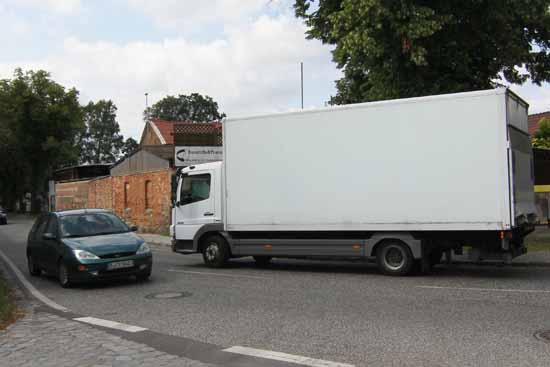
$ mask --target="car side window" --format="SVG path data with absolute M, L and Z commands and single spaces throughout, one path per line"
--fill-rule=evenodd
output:
M 51 233 L 55 235 L 56 237 L 58 234 L 58 229 L 57 218 L 53 215 L 49 217 L 49 219 L 48 224 L 46 228 L 45 233 Z
M 34 233 L 34 240 L 40 240 L 45 230 L 46 226 L 48 222 L 48 216 L 44 216 L 40 218 L 38 223 L 37 224 L 36 229 Z

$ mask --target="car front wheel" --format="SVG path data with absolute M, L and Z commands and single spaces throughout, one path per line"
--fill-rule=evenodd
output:
M 136 280 L 142 282 L 148 281 L 150 279 L 151 273 L 152 272 L 146 272 L 148 273 L 144 273 L 136 275 Z
M 36 264 L 33 259 L 31 255 L 28 255 L 27 259 L 29 274 L 32 276 L 38 276 L 41 274 L 41 270 Z
M 64 288 L 69 288 L 72 284 L 70 280 L 70 275 L 67 266 L 62 262 L 64 261 L 60 261 L 58 267 L 58 280 L 60 285 Z

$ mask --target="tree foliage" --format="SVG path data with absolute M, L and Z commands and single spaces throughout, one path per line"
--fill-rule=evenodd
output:
M 84 128 L 81 110 L 78 100 L 78 91 L 71 89 L 67 90 L 52 80 L 49 73 L 41 70 L 24 72 L 17 68 L 12 79 L 0 80 L 0 161 L 0 194 L 7 207 L 13 208 L 16 200 L 22 197 L 27 191 L 33 194 L 32 209 L 38 211 L 40 204 L 35 198 L 45 195 L 48 178 L 54 168 L 62 165 L 73 164 L 78 161 L 79 149 L 75 139 Z
M 343 71 L 344 77 L 336 82 L 337 94 L 331 100 L 332 105 L 377 100 L 466 91 L 490 88 L 504 81 L 521 84 L 529 79 L 537 85 L 550 80 L 550 0 L 498 0 L 494 1 L 464 0 L 437 1 L 433 0 L 294 0 L 295 14 L 304 19 L 308 28 L 308 38 L 318 39 L 327 44 L 334 45 L 333 59 Z
M 139 143 L 134 139 L 130 137 L 128 138 L 127 138 L 122 147 L 121 152 L 123 157 L 127 157 L 137 150 L 139 147 Z
M 81 163 L 104 163 L 115 162 L 119 157 L 124 146 L 124 141 L 123 137 L 120 133 L 120 128 L 116 118 L 117 106 L 110 100 L 100 100 L 97 102 L 90 102 L 83 107 L 84 119 L 86 129 L 81 139 L 82 143 L 81 145 L 82 149 L 80 159 Z
M 532 140 L 533 147 L 537 148 L 541 148 L 550 149 L 550 118 L 544 118 L 539 121 L 538 125 L 538 129 L 535 135 Z
M 218 103 L 214 101 L 211 97 L 202 95 L 197 93 L 193 93 L 190 95 L 168 96 L 159 101 L 149 108 L 144 111 L 144 115 L 146 119 L 151 118 L 156 118 L 171 121 L 213 122 L 223 119 L 226 115 L 219 112 Z

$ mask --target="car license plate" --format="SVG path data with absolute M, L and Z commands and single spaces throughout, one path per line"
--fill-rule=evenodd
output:
M 127 261 L 113 262 L 108 264 L 107 266 L 107 270 L 112 270 L 126 268 L 133 267 L 134 265 L 134 261 L 132 260 L 125 260 Z

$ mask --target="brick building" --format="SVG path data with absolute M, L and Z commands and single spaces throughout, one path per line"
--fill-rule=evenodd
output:
M 140 148 L 130 156 L 112 165 L 107 174 L 100 177 L 89 177 L 85 179 L 74 179 L 68 182 L 57 180 L 55 185 L 57 210 L 84 208 L 98 208 L 111 209 L 128 223 L 139 227 L 140 231 L 152 233 L 167 233 L 170 226 L 175 168 L 174 162 L 175 152 L 175 140 L 181 145 L 198 146 L 221 145 L 221 123 L 209 123 L 173 122 L 156 119 L 146 122 L 140 141 Z

